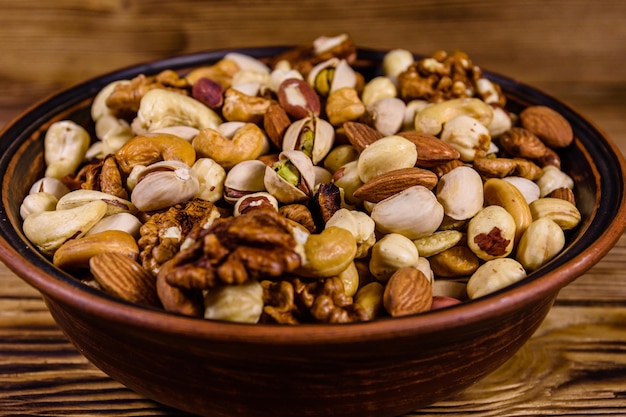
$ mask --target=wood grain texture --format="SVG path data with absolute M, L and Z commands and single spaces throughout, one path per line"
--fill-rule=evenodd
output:
M 409 1 L 382 2 L 370 0 L 323 1 L 235 0 L 227 1 L 93 0 L 0 0 L 0 127 L 37 100 L 56 90 L 107 71 L 144 61 L 208 49 L 234 47 L 303 43 L 320 34 L 350 32 L 358 45 L 377 48 L 403 47 L 422 54 L 439 49 L 463 49 L 481 66 L 531 84 L 565 101 L 600 127 L 626 152 L 626 71 L 622 68 L 626 51 L 626 2 L 615 0 L 586 1 L 575 0 L 507 2 L 491 1 Z M 537 332 L 513 358 L 488 377 L 454 397 L 410 414 L 414 416 L 519 416 L 538 415 L 565 416 L 626 416 L 626 234 L 601 262 L 561 292 L 555 306 Z M 53 321 L 38 293 L 0 264 L 0 415 L 179 416 L 187 415 L 142 398 L 96 369 L 71 345 Z

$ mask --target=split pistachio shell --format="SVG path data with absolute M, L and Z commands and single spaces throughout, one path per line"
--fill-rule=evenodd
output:
M 374 277 L 380 281 L 386 282 L 395 271 L 403 267 L 416 267 L 419 261 L 419 254 L 417 248 L 410 239 L 402 235 L 395 233 L 389 233 L 382 237 L 372 248 L 369 266 L 370 271 Z
M 23 230 L 27 238 L 43 253 L 47 255 L 51 255 L 64 243 L 69 239 L 81 237 L 92 227 L 106 215 L 108 206 L 104 201 L 97 199 L 85 204 L 64 210 L 46 211 L 28 216 L 24 221 L 23 226 Z
M 497 291 L 522 280 L 527 276 L 525 269 L 518 261 L 510 258 L 501 258 L 487 261 L 476 270 L 467 283 L 467 293 L 470 299 L 475 299 Z
M 85 235 L 86 236 L 110 230 L 116 230 L 123 231 L 138 239 L 140 236 L 140 228 L 142 224 L 140 220 L 134 215 L 130 213 L 117 213 L 103 218 L 90 229 Z
M 72 121 L 64 120 L 52 124 L 48 129 L 44 138 L 44 157 L 46 165 L 46 169 L 45 176 L 61 179 L 68 175 L 74 174 L 77 169 L 82 162 L 90 145 L 91 139 L 89 133 L 81 126 Z
M 481 260 L 489 260 L 508 256 L 513 250 L 516 228 L 515 220 L 503 207 L 496 205 L 492 205 L 484 208 L 480 211 L 469 221 L 467 231 L 467 240 L 468 246 Z
M 536 182 L 540 189 L 540 196 L 545 197 L 553 191 L 560 188 L 568 188 L 573 189 L 574 185 L 573 179 L 568 175 L 555 166 L 551 165 L 547 165 L 542 168 L 542 173 L 540 177 Z
M 311 159 L 306 156 L 303 152 L 294 150 L 280 152 L 279 161 L 272 166 L 266 167 L 264 177 L 264 184 L 267 191 L 276 197 L 279 202 L 287 204 L 303 201 L 309 198 L 314 190 L 315 182 L 315 173 Z
M 266 207 L 271 206 L 278 212 L 279 206 L 278 202 L 275 197 L 267 192 L 261 191 L 262 192 L 250 193 L 245 195 L 239 198 L 234 204 L 233 211 L 233 215 L 238 216 L 242 214 L 247 210 L 259 207 Z
M 132 202 L 100 191 L 79 189 L 66 194 L 59 199 L 55 210 L 66 210 L 82 206 L 96 200 L 102 201 L 106 204 L 107 210 L 106 214 L 110 215 L 123 212 L 135 213 L 137 209 Z
M 204 308 L 205 306 L 204 318 L 210 319 L 244 323 L 257 323 L 263 311 L 263 289 L 260 283 L 256 280 L 252 280 L 240 285 L 226 285 L 210 289 L 206 294 L 204 298 Z
M 432 192 L 423 186 L 412 186 L 375 204 L 370 215 L 376 224 L 378 230 L 383 233 L 399 233 L 413 240 L 430 234 L 437 230 L 444 218 L 444 209 Z
M 32 185 L 29 191 L 29 194 L 41 192 L 45 192 L 54 195 L 57 199 L 70 192 L 69 188 L 60 180 L 56 178 L 48 177 L 43 177 Z
M 581 213 L 575 205 L 568 201 L 563 199 L 549 197 L 539 198 L 529 205 L 533 220 L 541 218 L 550 218 L 564 230 L 570 230 L 577 226 L 581 220 Z
M 344 60 L 335 57 L 314 66 L 309 73 L 307 77 L 307 81 L 320 95 L 325 96 L 341 88 L 347 87 L 354 88 L 357 83 L 357 78 L 354 69 Z
M 197 198 L 215 203 L 223 197 L 224 183 L 226 176 L 226 172 L 223 167 L 213 160 L 209 158 L 199 158 L 191 168 L 199 182 L 199 191 L 196 196 Z
M 355 206 L 359 204 L 361 200 L 355 197 L 354 196 L 354 192 L 363 185 L 358 172 L 358 163 L 356 160 L 347 163 L 334 172 L 332 180 L 334 184 L 344 191 L 344 198 L 347 203 Z
M 487 128 L 473 117 L 465 115 L 460 115 L 446 122 L 443 126 L 443 130 L 441 133 L 441 139 L 456 149 L 460 154 L 460 159 L 466 162 L 470 162 L 474 160 L 477 151 L 481 151 L 488 152 L 490 149 L 491 137 Z
M 522 194 L 528 205 L 529 204 L 540 197 L 540 190 L 538 185 L 533 181 L 529 179 L 523 177 L 513 176 L 509 176 L 502 179 L 514 185 Z
M 153 89 L 144 94 L 140 102 L 140 106 L 136 118 L 133 122 L 133 130 L 138 134 L 152 131 L 166 127 L 175 126 L 190 126 L 198 129 L 213 128 L 217 128 L 222 121 L 219 115 L 207 106 L 189 96 L 163 89 Z
M 360 211 L 341 208 L 333 214 L 333 215 L 326 223 L 326 227 L 330 227 L 334 226 L 343 228 L 351 232 L 357 241 L 357 249 L 356 258 L 363 258 L 369 253 L 369 249 L 373 246 L 376 240 L 375 233 L 375 223 L 370 216 Z
M 415 145 L 409 140 L 397 135 L 392 135 L 377 140 L 363 150 L 360 155 L 357 161 L 358 174 L 362 182 L 365 183 L 379 175 L 397 169 L 413 167 L 417 160 L 417 150 Z
M 179 203 L 188 201 L 198 194 L 200 190 L 199 180 L 196 175 L 189 166 L 184 163 L 177 161 L 163 161 L 151 165 L 142 171 L 137 183 L 132 192 L 131 197 L 132 202 L 139 211 L 153 211 L 169 207 Z
M 539 268 L 555 257 L 563 248 L 565 244 L 565 236 L 561 227 L 551 219 L 547 217 L 543 217 L 532 222 L 521 237 L 516 254 L 516 258 L 524 267 L 528 271 L 533 271 Z
M 437 199 L 442 205 L 444 209 L 444 213 L 451 218 L 457 220 L 464 220 L 472 218 L 476 213 L 482 209 L 484 201 L 483 188 L 483 182 L 481 177 L 476 170 L 468 166 L 460 166 L 441 176 L 438 182 L 436 192 Z
M 264 177 L 267 166 L 260 160 L 247 160 L 237 164 L 227 172 L 224 182 L 224 196 L 226 201 L 233 204 L 241 197 L 249 193 L 261 192 L 266 190 L 264 182 Z
M 299 150 L 305 153 L 312 161 L 316 165 L 321 162 L 330 151 L 334 143 L 334 138 L 335 134 L 334 127 L 327 121 L 316 116 L 311 116 L 293 122 L 286 130 L 283 139 L 283 150 Z

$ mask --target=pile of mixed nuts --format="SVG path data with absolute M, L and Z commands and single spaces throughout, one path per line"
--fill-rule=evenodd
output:
M 118 298 L 175 313 L 212 319 L 257 323 L 349 322 L 419 313 L 479 297 L 517 282 L 555 257 L 565 247 L 565 234 L 582 220 L 574 199 L 572 178 L 561 170 L 558 149 L 570 146 L 574 136 L 568 121 L 549 107 L 530 106 L 515 114 L 506 109 L 506 97 L 463 52 L 441 52 L 419 59 L 404 49 L 386 52 L 379 75 L 368 80 L 359 69 L 357 49 L 348 35 L 321 38 L 264 60 L 233 52 L 213 63 L 181 73 L 169 70 L 110 83 L 95 97 L 90 109 L 96 132 L 92 133 L 69 119 L 53 123 L 47 131 L 44 140 L 45 176 L 33 185 L 20 209 L 25 236 L 60 268 Z

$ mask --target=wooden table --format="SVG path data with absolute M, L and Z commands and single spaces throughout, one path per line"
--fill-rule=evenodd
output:
M 63 0 L 43 3 L 29 0 L 19 2 L 0 0 L 0 49 L 3 53 L 0 69 L 0 127 L 33 102 L 59 88 L 112 69 L 140 61 L 211 48 L 305 42 L 322 33 L 350 32 L 359 45 L 373 47 L 404 47 L 420 53 L 457 48 L 468 51 L 476 63 L 541 88 L 571 105 L 608 133 L 625 153 L 626 149 L 626 32 L 623 24 L 626 8 L 623 1 L 529 1 L 507 6 L 506 2 L 416 2 L 412 0 L 392 2 L 361 1 L 329 2 L 306 0 L 298 2 L 191 2 L 133 1 L 93 0 L 86 2 Z M 414 416 L 511 416 L 548 415 L 626 416 L 626 234 L 613 250 L 586 274 L 561 291 L 556 304 L 538 331 L 515 356 L 498 370 L 459 395 L 410 414 Z M 0 415 L 75 415 L 128 416 L 185 415 L 137 395 L 96 369 L 68 342 L 50 316 L 39 294 L 0 264 Z

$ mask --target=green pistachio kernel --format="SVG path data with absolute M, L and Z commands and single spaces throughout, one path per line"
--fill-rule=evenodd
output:
M 276 162 L 273 166 L 274 171 L 282 178 L 289 183 L 296 186 L 300 183 L 300 174 L 296 167 L 288 160 Z

